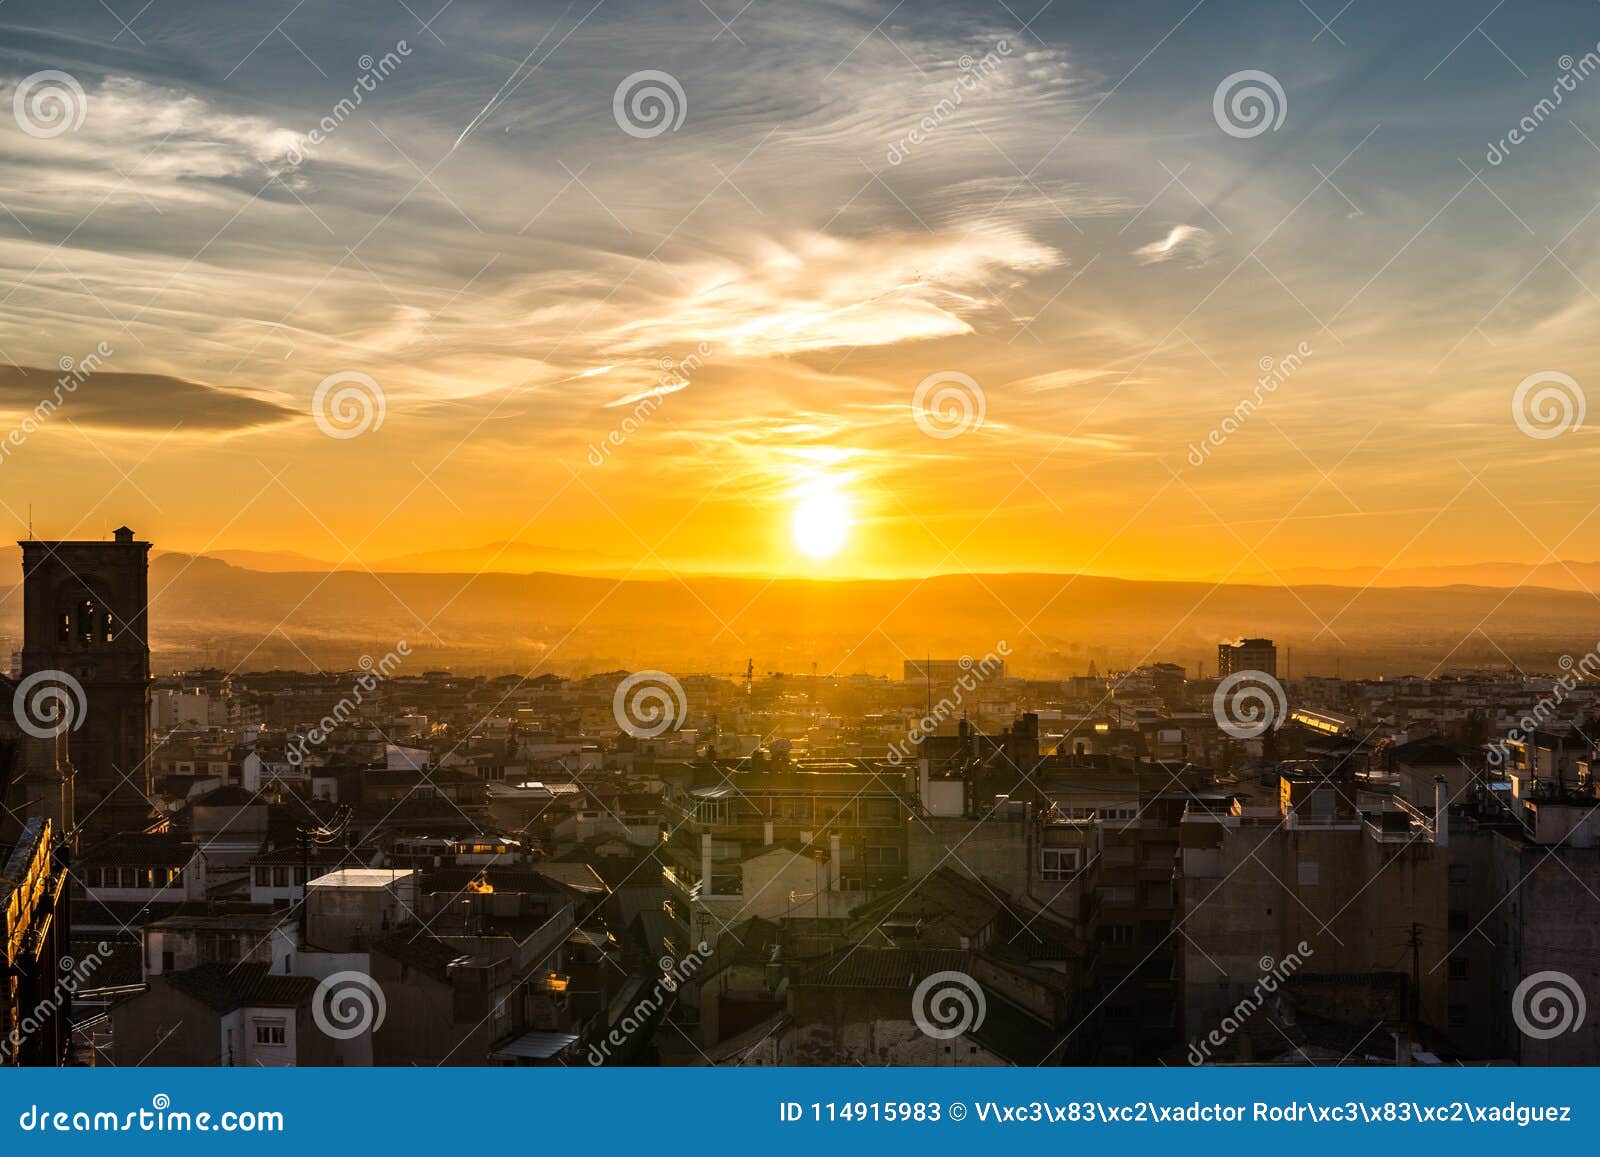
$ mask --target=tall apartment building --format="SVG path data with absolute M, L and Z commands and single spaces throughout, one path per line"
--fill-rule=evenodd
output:
M 1218 646 L 1217 678 L 1224 678 L 1231 674 L 1244 671 L 1260 671 L 1277 678 L 1277 650 L 1272 640 L 1263 638 L 1245 638 L 1232 643 L 1223 643 Z

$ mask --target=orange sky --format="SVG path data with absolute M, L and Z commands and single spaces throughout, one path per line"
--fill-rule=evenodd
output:
M 1575 26 L 1534 21 L 1507 40 L 1531 81 L 1475 41 L 1427 71 L 1353 32 L 1343 51 L 1275 9 L 1243 39 L 1198 18 L 1158 45 L 1154 21 L 1081 25 L 1062 15 L 1038 38 L 962 6 L 873 31 L 875 17 L 846 5 L 758 28 L 743 48 L 662 15 L 659 39 L 607 53 L 607 15 L 569 29 L 554 13 L 512 14 L 495 31 L 463 25 L 446 50 L 423 37 L 322 144 L 304 137 L 360 75 L 355 60 L 416 33 L 405 21 L 323 29 L 326 78 L 274 41 L 224 79 L 160 53 L 38 55 L 0 75 L 4 105 L 35 69 L 66 66 L 82 87 L 83 124 L 59 135 L 0 132 L 0 359 L 35 372 L 0 375 L 6 428 L 15 429 L 68 359 L 108 347 L 103 367 L 0 461 L 2 512 L 48 536 L 96 536 L 125 521 L 168 550 L 292 550 L 335 562 L 515 540 L 583 555 L 574 567 L 833 576 L 1042 569 L 1165 578 L 1259 578 L 1292 568 L 1600 558 L 1591 491 L 1593 426 L 1535 439 L 1514 421 L 1513 393 L 1530 374 L 1569 373 L 1580 393 L 1595 354 L 1600 221 L 1591 206 L 1600 153 L 1580 140 L 1600 85 L 1498 166 L 1482 154 L 1538 95 Z M 1212 98 L 1229 72 L 1269 66 L 1285 94 L 1282 126 L 1247 138 L 1222 130 Z M 627 75 L 665 70 L 682 89 L 683 121 L 652 136 L 624 131 L 612 102 Z M 383 398 L 383 421 L 352 437 L 330 437 L 315 419 L 318 384 L 342 373 Z M 951 379 L 984 416 L 955 437 L 931 437 L 912 400 L 933 375 Z M 553 20 L 570 36 L 537 74 L 519 58 Z M 800 549 L 792 523 L 807 498 L 812 533 L 844 544 L 820 560 Z M 1417 27 L 1420 57 L 1443 58 L 1463 30 Z M 258 31 L 219 28 L 213 57 L 245 56 Z M 1257 379 L 1299 348 L 1300 364 L 1264 393 Z M 181 25 L 179 6 L 150 15 L 152 34 Z

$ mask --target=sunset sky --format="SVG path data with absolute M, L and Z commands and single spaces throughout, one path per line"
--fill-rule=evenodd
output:
M 1600 399 L 1582 428 L 1535 439 L 1513 420 L 1513 393 L 1530 374 L 1565 373 L 1581 388 L 1600 382 L 1600 73 L 1575 80 L 1553 112 L 1532 111 L 1600 40 L 1600 5 L 1456 3 L 985 3 L 576 0 L 573 5 L 395 0 L 241 3 L 9 0 L 0 19 L 0 363 L 0 425 L 11 431 L 72 360 L 108 346 L 101 369 L 0 460 L 0 514 L 48 536 L 96 537 L 124 521 L 166 550 L 292 550 L 339 562 L 514 540 L 593 556 L 596 567 L 828 576 L 1039 570 L 1176 578 L 1262 578 L 1283 569 L 1600 558 L 1593 461 Z M 1244 69 L 1268 73 L 1282 88 L 1282 123 L 1251 136 L 1224 132 L 1213 103 L 1219 84 Z M 383 423 L 352 438 L 329 437 L 312 417 L 319 382 L 353 372 L 382 390 Z M 952 437 L 930 437 L 911 409 L 918 385 L 934 374 L 964 374 L 982 394 L 983 423 Z M 45 69 L 65 73 L 82 89 L 82 124 L 51 136 L 24 132 L 16 88 Z M 624 131 L 613 105 L 623 79 L 650 69 L 682 87 L 681 124 Z M 1263 373 L 1299 347 L 1304 361 L 1198 467 L 1190 459 Z M 333 109 L 387 52 L 398 62 L 347 117 Z M 1533 115 L 1539 123 L 1491 165 L 1489 147 Z M 675 380 L 662 371 L 694 355 L 702 364 Z

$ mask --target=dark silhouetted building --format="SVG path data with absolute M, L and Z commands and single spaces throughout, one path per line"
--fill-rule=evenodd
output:
M 76 774 L 76 811 L 81 823 L 93 816 L 99 826 L 143 826 L 138 819 L 148 809 L 151 694 L 150 656 L 147 625 L 149 542 L 136 541 L 133 531 L 124 526 L 115 531 L 113 541 L 22 541 L 24 580 L 24 633 L 21 677 L 24 684 L 35 674 L 61 672 L 82 688 L 81 719 L 75 706 L 67 734 L 70 759 Z

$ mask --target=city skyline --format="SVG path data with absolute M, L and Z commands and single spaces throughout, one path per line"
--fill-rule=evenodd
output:
M 1527 13 L 1388 13 L 1382 22 L 1255 3 L 1222 19 L 1202 4 L 1149 4 L 1136 13 L 843 4 L 792 13 L 538 5 L 412 14 L 398 3 L 273 14 L 164 3 L 95 31 L 13 0 L 0 77 L 15 122 L 0 137 L 0 267 L 5 270 L 0 389 L 11 432 L 52 391 L 60 406 L 5 449 L 6 510 L 47 537 L 94 538 L 109 517 L 178 552 L 285 551 L 359 567 L 429 551 L 463 551 L 463 570 L 494 569 L 495 543 L 532 543 L 555 571 L 884 578 L 972 572 L 1079 572 L 1151 579 L 1273 582 L 1309 568 L 1387 570 L 1600 557 L 1582 459 L 1593 430 L 1578 421 L 1594 333 L 1593 199 L 1600 90 L 1586 70 L 1600 35 L 1592 7 L 1551 3 Z M 65 94 L 65 126 L 28 101 L 45 86 Z M 970 416 L 914 407 L 955 399 Z

